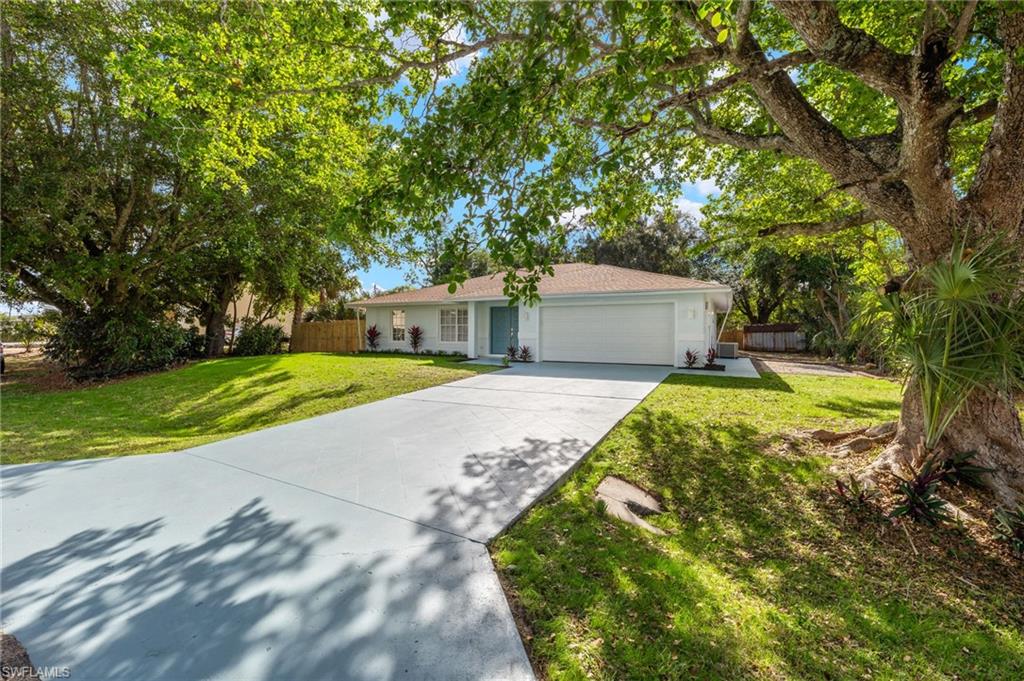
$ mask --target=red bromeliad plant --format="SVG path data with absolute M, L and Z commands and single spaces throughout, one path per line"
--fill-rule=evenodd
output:
M 684 355 L 684 360 L 686 368 L 694 368 L 699 360 L 699 355 L 695 352 L 693 350 L 687 349 Z
M 710 367 L 714 365 L 717 358 L 717 350 L 714 348 L 710 348 L 707 350 L 706 357 L 705 366 Z
M 528 362 L 532 361 L 532 352 L 529 346 L 524 345 L 519 348 L 518 353 L 518 360 L 522 362 Z
M 371 350 L 378 350 L 381 333 L 375 324 L 367 328 L 366 333 L 367 344 Z
M 423 329 L 417 325 L 414 325 L 409 328 L 409 342 L 414 353 L 418 353 L 423 343 Z

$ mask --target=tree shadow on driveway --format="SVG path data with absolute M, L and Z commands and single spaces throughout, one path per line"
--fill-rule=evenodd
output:
M 350 551 L 345 537 L 330 523 L 311 525 L 277 517 L 265 501 L 257 497 L 211 526 L 197 541 L 167 542 L 176 530 L 172 519 L 157 517 L 121 526 L 85 530 L 5 566 L 2 578 L 5 621 L 25 644 L 37 665 L 70 666 L 73 678 L 193 679 L 206 678 L 276 679 L 281 678 L 382 679 L 426 670 L 454 678 L 502 678 L 517 675 L 517 661 L 502 654 L 508 637 L 479 642 L 482 632 L 501 632 L 501 622 L 494 619 L 495 603 L 486 601 L 490 588 L 486 551 L 481 545 L 423 530 L 416 543 L 396 551 Z

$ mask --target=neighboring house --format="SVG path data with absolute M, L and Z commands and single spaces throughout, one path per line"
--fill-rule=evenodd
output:
M 236 319 L 236 329 L 240 329 L 242 320 L 247 317 L 261 317 L 257 312 L 257 302 L 247 286 L 228 307 L 228 316 Z M 287 334 L 291 332 L 293 313 L 292 305 L 288 304 L 278 310 L 277 314 L 266 318 L 263 323 L 267 325 L 281 327 Z
M 539 284 L 540 303 L 533 308 L 522 304 L 510 307 L 503 293 L 503 280 L 500 274 L 469 279 L 452 295 L 446 284 L 356 301 L 349 306 L 364 308 L 367 326 L 375 325 L 381 333 L 381 349 L 409 349 L 409 329 L 416 324 L 424 330 L 423 350 L 467 353 L 469 357 L 502 357 L 509 345 L 528 346 L 535 361 L 558 361 L 647 364 L 680 366 L 686 349 L 702 354 L 717 344 L 716 313 L 728 311 L 732 300 L 732 289 L 722 284 L 603 265 L 574 263 L 554 265 L 554 277 L 545 277 Z

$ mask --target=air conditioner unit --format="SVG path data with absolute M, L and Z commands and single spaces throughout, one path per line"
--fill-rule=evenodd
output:
M 738 357 L 738 343 L 734 342 L 718 342 L 718 356 L 722 358 L 727 358 L 734 359 Z

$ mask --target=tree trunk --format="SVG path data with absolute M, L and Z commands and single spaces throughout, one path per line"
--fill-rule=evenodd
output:
M 219 305 L 216 302 L 210 306 L 205 324 L 206 328 L 205 338 L 206 342 L 205 353 L 207 357 L 211 358 L 223 355 L 226 341 L 226 335 L 225 326 L 227 305 Z
M 235 290 L 235 279 L 233 275 L 225 275 L 220 282 L 213 299 L 208 306 L 205 323 L 206 335 L 205 355 L 210 358 L 217 357 L 224 355 L 225 337 L 225 324 L 228 307 L 234 298 Z
M 983 477 L 1000 504 L 1011 506 L 1024 501 L 1024 435 L 1017 411 L 1008 397 L 975 390 L 946 430 L 936 452 L 941 456 L 971 451 L 976 452 L 973 463 L 995 470 Z M 924 442 L 924 423 L 921 397 L 916 379 L 911 379 L 908 383 L 903 399 L 899 424 L 894 440 L 864 472 L 867 477 L 876 479 L 881 474 L 891 473 L 905 477 L 909 470 L 915 470 L 922 462 L 917 460 L 919 447 Z
M 293 338 L 296 334 L 304 312 L 305 300 L 303 295 L 298 294 L 294 296 L 294 305 L 293 316 L 290 334 Z

